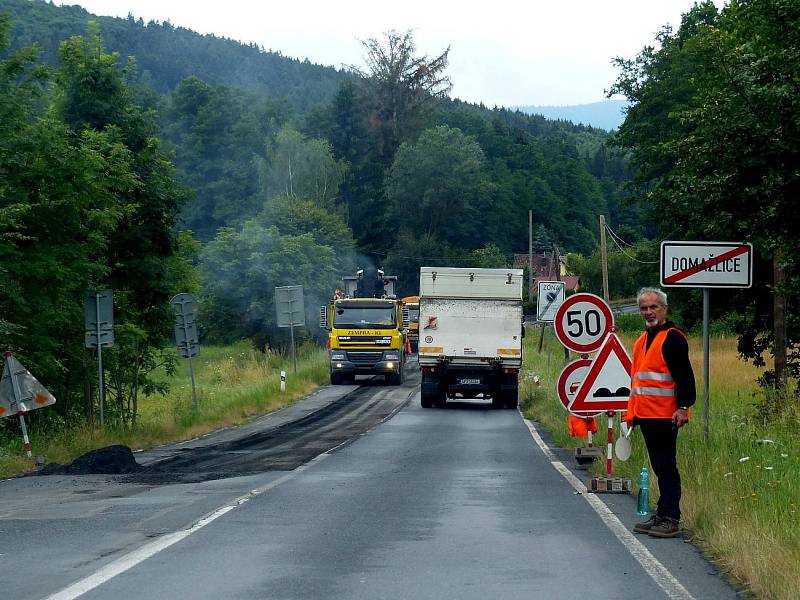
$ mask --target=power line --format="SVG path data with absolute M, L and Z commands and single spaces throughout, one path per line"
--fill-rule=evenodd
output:
M 607 220 L 606 223 L 606 227 L 607 231 L 611 234 L 611 236 L 615 238 L 619 241 L 626 245 L 631 247 L 635 247 L 634 245 L 629 243 L 624 240 L 609 227 Z
M 643 264 L 659 264 L 660 261 L 644 261 L 640 260 L 629 254 L 621 247 L 616 238 L 612 234 L 611 238 L 614 243 L 620 251 L 623 254 L 630 259 L 636 262 Z M 606 225 L 607 229 L 611 229 Z
M 431 261 L 435 260 L 448 261 L 457 261 L 474 262 L 477 257 L 443 257 L 421 256 L 407 256 L 381 251 L 361 251 L 361 254 L 369 254 L 386 258 L 390 256 L 408 260 L 423 261 Z M 509 258 L 513 263 L 513 254 L 502 254 L 503 258 L 508 260 Z

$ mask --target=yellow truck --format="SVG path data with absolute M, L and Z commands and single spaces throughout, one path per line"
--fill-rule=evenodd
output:
M 408 296 L 401 299 L 402 305 L 404 330 L 408 338 L 410 348 L 412 352 L 416 353 L 418 349 L 419 335 L 419 314 L 420 308 L 419 303 L 420 299 L 419 296 Z
M 321 307 L 320 326 L 329 330 L 328 344 L 330 364 L 330 382 L 334 385 L 354 382 L 356 375 L 383 375 L 389 384 L 402 385 L 406 346 L 402 315 L 402 303 L 393 296 L 395 277 L 385 277 L 381 271 L 377 271 L 378 285 L 368 284 L 363 280 L 372 274 L 360 272 L 356 278 L 344 277 L 345 289 L 337 292 L 328 305 Z M 379 297 L 357 297 L 360 289 L 379 290 Z

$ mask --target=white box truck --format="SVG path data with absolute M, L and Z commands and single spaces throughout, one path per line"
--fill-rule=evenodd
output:
M 516 408 L 518 403 L 518 382 L 522 359 L 522 339 L 524 335 L 522 298 L 523 273 L 521 269 L 422 267 L 420 273 L 419 364 L 422 372 L 421 391 L 421 404 L 423 408 L 443 407 L 449 398 L 491 398 L 495 407 Z

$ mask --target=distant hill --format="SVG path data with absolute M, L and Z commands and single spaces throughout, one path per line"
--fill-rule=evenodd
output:
M 527 114 L 538 114 L 550 119 L 558 119 L 570 121 L 576 124 L 581 124 L 607 130 L 617 129 L 624 120 L 623 109 L 628 106 L 628 102 L 623 100 L 608 100 L 599 102 L 569 106 L 520 106 L 515 108 Z
M 98 22 L 106 50 L 119 52 L 122 62 L 131 55 L 136 57 L 141 82 L 162 94 L 169 93 L 187 76 L 193 75 L 213 85 L 224 85 L 246 89 L 275 98 L 284 98 L 294 110 L 302 114 L 314 106 L 330 102 L 340 82 L 355 77 L 352 73 L 284 56 L 279 52 L 267 51 L 257 46 L 211 35 L 204 35 L 169 23 L 147 22 L 130 16 L 126 19 L 93 15 L 79 6 L 57 6 L 43 0 L 0 0 L 0 13 L 9 13 L 12 18 L 10 34 L 11 48 L 39 44 L 43 61 L 56 65 L 58 44 L 69 36 L 86 34 L 89 21 Z

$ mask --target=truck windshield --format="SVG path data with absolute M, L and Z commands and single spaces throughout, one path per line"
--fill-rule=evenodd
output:
M 340 328 L 344 327 L 359 328 L 385 328 L 396 327 L 396 315 L 394 305 L 358 306 L 337 305 L 335 308 L 334 325 Z

